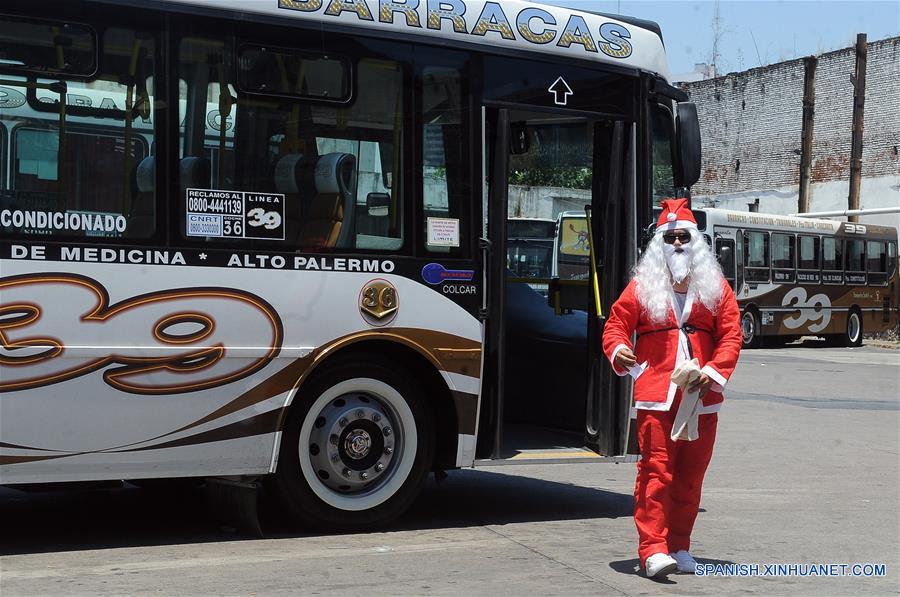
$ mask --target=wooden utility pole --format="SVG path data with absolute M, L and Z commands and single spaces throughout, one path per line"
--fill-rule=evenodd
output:
M 867 52 L 867 36 L 864 32 L 857 35 L 856 50 L 856 68 L 853 80 L 854 90 L 854 97 L 852 123 L 852 138 L 850 168 L 850 183 L 848 201 L 848 209 L 853 210 L 859 209 L 859 199 L 862 159 L 862 153 L 864 122 L 865 88 L 866 78 Z M 858 216 L 849 216 L 849 221 L 858 223 Z
M 815 76 L 817 64 L 817 57 L 812 56 L 804 58 L 805 70 L 802 122 L 802 132 L 800 166 L 800 182 L 798 204 L 798 213 L 804 213 L 809 211 L 810 200 L 811 169 L 815 104 Z

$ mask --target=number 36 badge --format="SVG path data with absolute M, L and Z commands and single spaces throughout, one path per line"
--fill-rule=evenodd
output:
M 389 281 L 382 279 L 374 279 L 364 285 L 359 296 L 359 307 L 361 315 L 372 326 L 383 326 L 389 324 L 396 316 L 399 306 L 399 297 L 396 289 Z

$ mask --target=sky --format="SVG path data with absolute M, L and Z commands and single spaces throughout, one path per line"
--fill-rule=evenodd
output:
M 900 3 L 896 0 L 720 0 L 719 5 L 719 38 L 717 70 L 720 74 L 744 70 L 805 56 L 817 54 L 854 45 L 857 33 L 867 33 L 869 42 L 900 35 Z M 696 63 L 710 63 L 713 52 L 713 26 L 716 2 L 708 0 L 538 0 L 543 3 L 638 17 L 656 21 L 662 28 L 672 75 L 678 75 L 692 71 Z

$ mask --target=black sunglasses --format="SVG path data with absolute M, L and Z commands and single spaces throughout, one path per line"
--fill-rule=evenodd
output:
M 679 240 L 683 244 L 688 244 L 691 240 L 691 236 L 689 232 L 681 232 L 679 233 L 667 233 L 663 234 L 663 239 L 666 244 L 674 244 L 675 240 Z

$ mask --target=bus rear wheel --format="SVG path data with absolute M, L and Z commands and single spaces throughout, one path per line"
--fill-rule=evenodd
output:
M 326 531 L 368 530 L 384 526 L 399 517 L 415 499 L 430 469 L 434 447 L 433 422 L 421 390 L 402 369 L 375 355 L 358 356 L 352 360 L 346 359 L 311 380 L 296 397 L 283 430 L 279 461 L 273 481 L 274 489 L 292 519 L 305 526 Z
M 742 316 L 741 320 L 742 342 L 743 348 L 755 348 L 760 346 L 761 342 L 759 319 L 754 310 L 748 309 Z
M 862 319 L 859 311 L 855 309 L 851 309 L 848 313 L 846 328 L 843 338 L 843 345 L 849 347 L 857 347 L 862 345 L 863 330 Z

